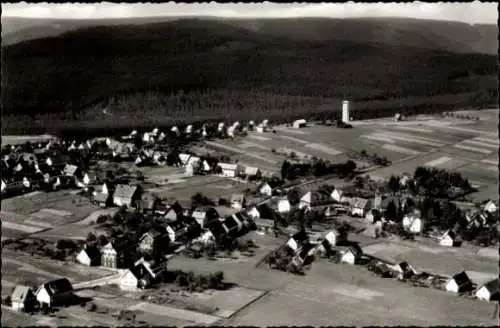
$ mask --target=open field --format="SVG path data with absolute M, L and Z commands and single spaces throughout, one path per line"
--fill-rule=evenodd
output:
M 460 248 L 452 248 L 440 247 L 437 245 L 433 247 L 420 244 L 416 244 L 413 246 L 406 245 L 399 243 L 381 243 L 367 246 L 363 248 L 364 253 L 385 259 L 395 262 L 407 261 L 417 270 L 440 274 L 446 276 L 451 276 L 463 270 L 470 271 L 483 272 L 492 276 L 498 275 L 498 262 L 492 259 L 478 256 L 464 251 Z
M 494 322 L 491 318 L 494 308 L 493 304 L 458 298 L 454 295 L 431 289 L 417 288 L 391 280 L 385 280 L 374 275 L 363 268 L 346 265 L 337 265 L 322 260 L 314 262 L 311 268 L 304 277 L 296 277 L 291 281 L 283 281 L 281 286 L 274 289 L 266 296 L 228 321 L 227 325 L 255 325 L 259 326 L 272 325 L 330 325 L 332 321 L 339 325 L 433 325 L 437 324 L 454 325 L 490 325 Z
M 41 142 L 50 140 L 55 139 L 55 136 L 47 135 L 48 134 L 44 135 L 2 135 L 1 140 L 2 145 L 6 145 L 8 144 L 13 145 L 17 145 L 24 144 L 28 141 L 32 143 Z

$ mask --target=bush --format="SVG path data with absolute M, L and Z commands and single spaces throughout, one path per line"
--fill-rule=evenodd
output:
M 90 312 L 96 312 L 98 308 L 96 304 L 92 302 L 88 304 L 87 309 Z

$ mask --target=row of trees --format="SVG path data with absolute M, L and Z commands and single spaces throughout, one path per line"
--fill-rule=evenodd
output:
M 191 271 L 185 272 L 181 270 L 176 270 L 174 271 L 169 271 L 162 275 L 161 282 L 166 283 L 175 283 L 179 287 L 185 290 L 192 292 L 201 292 L 208 289 L 221 290 L 227 287 L 224 281 L 224 273 L 220 271 L 204 275 L 202 274 L 195 274 Z
M 344 163 L 333 163 L 321 159 L 308 163 L 292 163 L 287 160 L 284 161 L 281 167 L 281 177 L 285 180 L 294 180 L 301 177 L 312 176 L 318 177 L 330 174 L 335 174 L 342 178 L 352 176 L 356 168 L 355 162 L 349 160 Z

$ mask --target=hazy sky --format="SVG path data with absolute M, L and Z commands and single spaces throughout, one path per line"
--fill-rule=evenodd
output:
M 196 16 L 244 17 L 330 17 L 334 18 L 351 17 L 405 17 L 426 19 L 449 20 L 465 22 L 470 24 L 479 23 L 497 24 L 498 11 L 496 2 L 483 2 L 476 1 L 467 3 L 427 3 L 423 2 L 405 3 L 381 3 L 365 4 L 349 2 L 344 4 L 336 3 L 312 4 L 302 3 L 278 4 L 269 2 L 253 4 L 219 4 L 215 3 L 185 4 L 172 2 L 157 4 L 117 4 L 113 3 L 75 4 L 71 3 L 63 4 L 53 4 L 41 3 L 31 4 L 23 2 L 2 4 L 2 16 L 9 16 L 37 18 L 85 19 L 116 18 L 164 16 L 183 16 L 187 15 Z

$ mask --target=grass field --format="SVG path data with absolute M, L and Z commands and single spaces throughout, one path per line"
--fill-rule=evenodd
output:
M 407 261 L 418 270 L 445 275 L 446 276 L 451 276 L 464 270 L 469 271 L 483 272 L 490 275 L 498 274 L 498 263 L 491 259 L 482 257 L 464 252 L 459 248 L 444 248 L 437 245 L 433 247 L 417 244 L 410 246 L 394 243 L 385 243 L 381 244 L 375 244 L 364 247 L 363 250 L 366 254 L 372 255 L 395 262 Z

